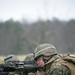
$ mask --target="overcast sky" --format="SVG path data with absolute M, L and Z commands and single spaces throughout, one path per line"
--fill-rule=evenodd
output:
M 7 20 L 11 18 L 15 20 L 22 20 L 24 18 L 29 21 L 37 21 L 39 19 L 45 20 L 49 19 L 53 19 L 51 18 L 56 17 L 61 20 L 66 20 L 75 19 L 75 0 L 0 0 L 0 20 L 6 21 Z

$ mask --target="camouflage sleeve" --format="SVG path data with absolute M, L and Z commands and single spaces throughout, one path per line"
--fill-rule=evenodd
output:
M 51 68 L 50 70 L 50 74 L 48 75 L 71 75 L 71 73 L 68 67 L 62 64 L 54 64 Z

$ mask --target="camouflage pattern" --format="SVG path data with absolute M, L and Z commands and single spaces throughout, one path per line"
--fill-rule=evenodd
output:
M 52 55 L 57 54 L 57 51 L 55 47 L 51 44 L 42 44 L 40 45 L 36 48 L 34 52 L 35 56 L 34 58 L 36 59 L 37 57 L 41 55 L 48 56 Z
M 28 54 L 27 54 L 25 59 L 23 60 L 25 61 L 29 60 L 33 60 L 34 54 L 32 53 Z
M 50 71 L 49 75 L 71 75 L 71 72 L 69 68 L 65 65 L 57 63 L 53 63 L 50 69 Z
M 5 58 L 4 59 L 5 64 L 6 63 L 10 61 L 19 61 L 18 57 L 17 56 L 12 54 L 13 55 L 9 55 Z

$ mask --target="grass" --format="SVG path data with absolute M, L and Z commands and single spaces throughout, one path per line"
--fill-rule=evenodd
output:
M 0 56 L 0 63 L 3 63 L 5 56 Z

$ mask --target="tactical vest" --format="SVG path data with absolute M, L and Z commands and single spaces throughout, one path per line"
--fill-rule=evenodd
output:
M 75 75 L 75 54 L 74 56 L 69 54 L 70 55 L 66 54 L 68 55 L 64 55 L 60 56 L 60 58 L 56 60 L 58 63 L 66 65 L 70 70 L 71 71 L 71 75 Z
M 71 73 L 71 75 L 75 75 L 75 65 L 67 61 L 60 59 L 59 58 L 56 62 L 56 63 L 65 65 L 70 69 Z
M 56 63 L 65 65 L 70 69 L 71 73 L 71 75 L 75 75 L 75 55 L 73 56 L 69 54 L 70 55 L 67 54 L 65 55 L 58 56 L 60 57 L 56 59 L 52 62 L 56 62 Z M 50 70 L 51 66 L 53 63 L 49 62 L 51 63 L 48 62 L 47 66 L 46 64 L 46 70 L 45 75 L 48 75 Z

